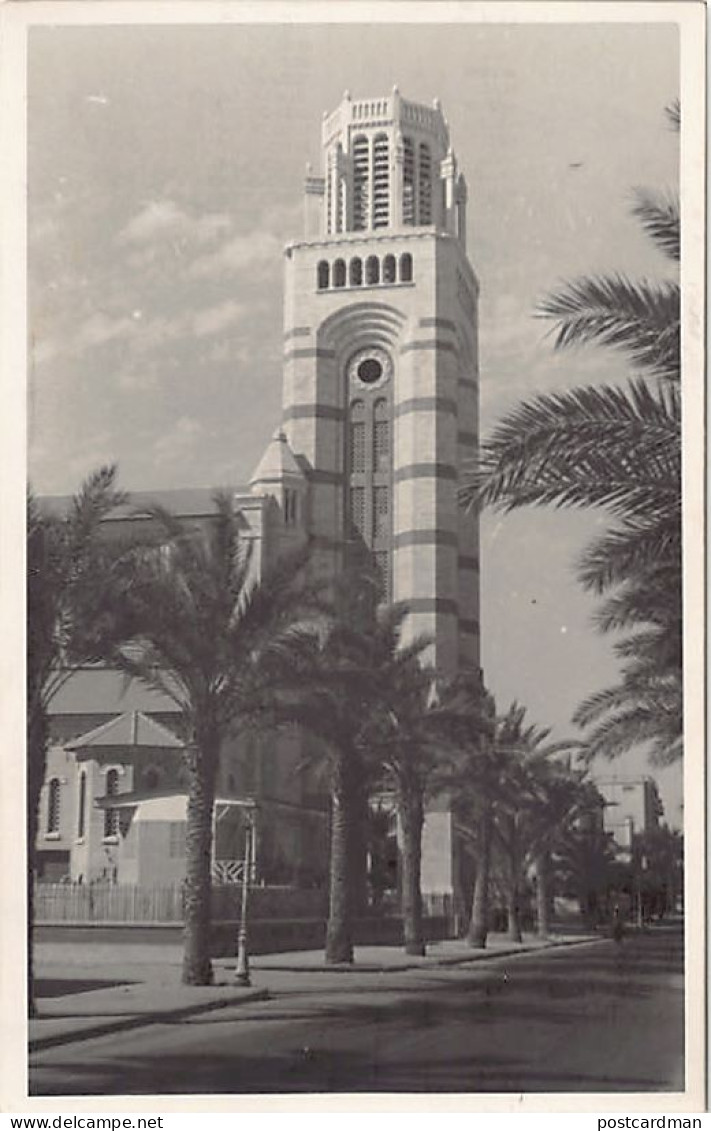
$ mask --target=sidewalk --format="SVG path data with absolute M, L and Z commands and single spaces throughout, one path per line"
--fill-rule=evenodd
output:
M 333 974 L 350 988 L 372 985 L 372 974 L 380 975 L 377 986 L 383 987 L 383 975 L 494 961 L 536 951 L 596 941 L 599 936 L 581 933 L 554 935 L 544 941 L 528 934 L 520 944 L 511 943 L 504 935 L 490 934 L 486 950 L 473 949 L 460 939 L 429 944 L 426 957 L 408 956 L 400 947 L 373 946 L 357 947 L 354 965 L 326 965 L 321 950 L 259 956 L 251 959 L 252 987 L 238 987 L 233 982 L 235 959 L 214 960 L 216 984 L 210 987 L 185 987 L 180 981 L 181 948 L 142 944 L 79 946 L 75 944 L 38 943 L 36 958 L 39 1018 L 29 1022 L 29 1049 L 35 1051 L 167 1021 L 178 1021 L 210 1011 L 270 997 L 269 974 L 279 994 L 294 988 L 334 990 Z

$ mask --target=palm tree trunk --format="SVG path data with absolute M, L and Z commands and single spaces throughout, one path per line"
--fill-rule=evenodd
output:
M 352 774 L 347 757 L 340 756 L 334 771 L 332 787 L 332 803 L 329 914 L 327 929 L 325 959 L 328 964 L 353 963 L 352 920 L 353 897 L 352 892 L 353 869 L 350 857 L 353 844 L 353 815 Z
M 188 985 L 211 985 L 214 979 L 211 961 L 211 876 L 212 832 L 217 751 L 209 748 L 198 749 L 190 747 L 187 758 L 190 787 L 187 810 L 186 853 L 186 872 L 184 888 L 184 946 L 182 981 Z
M 413 955 L 422 955 L 426 953 L 423 924 L 421 886 L 421 867 L 422 833 L 424 821 L 423 802 L 421 792 L 415 791 L 403 793 L 400 798 L 399 813 L 402 830 L 402 850 L 401 863 L 402 867 L 401 888 L 402 911 L 405 953 Z
M 534 862 L 536 881 L 537 935 L 542 938 L 548 937 L 550 930 L 550 920 L 549 916 L 550 908 L 549 865 L 548 854 L 544 849 L 536 854 Z
M 353 793 L 353 814 L 349 829 L 350 843 L 348 855 L 349 867 L 351 873 L 350 886 L 352 901 L 352 913 L 354 917 L 366 916 L 368 909 L 367 858 L 368 852 L 367 834 L 368 826 L 368 796 L 363 780 L 362 768 L 356 768 L 355 763 L 351 769 L 350 777 Z
M 472 947 L 485 948 L 488 934 L 489 904 L 489 888 L 491 864 L 491 847 L 493 814 L 491 804 L 488 798 L 484 795 L 482 811 L 479 824 L 479 849 L 470 923 L 467 935 L 467 941 Z
M 42 705 L 30 706 L 27 737 L 27 796 L 26 800 L 27 858 L 27 1003 L 29 1019 L 38 1016 L 35 994 L 34 961 L 34 890 L 36 871 L 36 843 L 39 824 L 39 806 L 42 787 L 46 772 L 46 756 L 48 732 L 46 715 Z M 27 695 L 31 702 L 33 697 L 30 689 Z
M 509 842 L 507 851 L 508 859 L 507 908 L 508 925 L 507 934 L 509 940 L 518 943 L 522 942 L 522 935 L 520 921 L 520 893 L 516 817 L 511 817 L 508 822 Z

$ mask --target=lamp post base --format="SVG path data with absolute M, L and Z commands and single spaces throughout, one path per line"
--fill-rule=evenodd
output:
M 234 979 L 236 984 L 246 986 L 251 985 L 247 947 L 247 943 L 246 932 L 240 930 L 238 940 L 237 963 L 236 963 Z

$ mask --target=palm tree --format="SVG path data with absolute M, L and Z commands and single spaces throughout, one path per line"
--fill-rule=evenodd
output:
M 35 1014 L 32 935 L 35 852 L 40 794 L 45 778 L 50 706 L 55 696 L 76 667 L 100 660 L 103 654 L 103 632 L 109 622 L 104 587 L 111 574 L 116 554 L 98 536 L 102 521 L 127 498 L 116 488 L 116 467 L 103 467 L 88 477 L 62 517 L 51 513 L 29 491 L 27 510 L 27 822 L 28 851 L 28 999 L 31 1016 Z
M 282 558 L 259 582 L 252 577 L 251 543 L 244 538 L 229 495 L 219 492 L 214 496 L 215 514 L 208 526 L 193 529 L 159 506 L 149 507 L 150 541 L 123 558 L 123 583 L 113 595 L 121 614 L 118 642 L 111 656 L 119 668 L 171 699 L 178 707 L 188 778 L 184 928 L 183 983 L 197 985 L 210 984 L 213 976 L 210 954 L 210 916 L 212 824 L 216 783 L 223 740 L 242 726 L 256 726 L 271 698 L 273 673 L 299 639 L 300 621 L 311 599 L 301 577 L 309 552 L 305 548 Z
M 494 831 L 504 861 L 504 889 L 506 895 L 509 937 L 516 942 L 521 942 L 520 895 L 530 857 L 535 852 L 542 886 L 545 890 L 545 848 L 561 815 L 552 808 L 551 784 L 554 771 L 553 756 L 572 747 L 570 742 L 549 743 L 550 730 L 526 722 L 526 708 L 514 702 L 505 714 L 496 720 L 495 744 L 500 758 L 501 779 L 495 811 Z
M 448 740 L 437 777 L 438 784 L 456 799 L 456 811 L 460 832 L 475 846 L 476 868 L 467 936 L 470 946 L 485 948 L 488 931 L 494 809 L 502 776 L 500 753 L 495 742 L 495 703 L 479 679 L 465 673 L 441 688 L 440 697 L 446 711 Z
M 537 313 L 555 324 L 557 349 L 592 343 L 622 352 L 639 373 L 622 386 L 598 386 L 534 397 L 507 414 L 482 446 L 477 466 L 467 475 L 460 494 L 465 507 L 493 506 L 506 511 L 527 505 L 605 508 L 617 521 L 587 548 L 579 565 L 579 578 L 588 590 L 600 594 L 620 586 L 631 586 L 638 594 L 647 589 L 650 571 L 663 570 L 676 597 L 681 592 L 681 407 L 680 384 L 680 287 L 676 277 L 663 282 L 631 281 L 622 275 L 583 278 L 561 287 L 542 302 Z M 596 720 L 608 710 L 623 709 L 625 722 L 617 728 L 607 719 L 605 744 L 593 733 L 591 751 L 618 754 L 617 737 L 625 736 L 625 744 L 659 738 L 654 754 L 663 762 L 681 756 L 680 667 L 663 660 L 664 681 L 677 689 L 662 696 L 655 710 L 656 675 L 640 702 L 639 672 L 633 667 L 606 700 L 596 701 L 593 716 L 585 706 L 579 718 Z M 680 253 L 678 200 L 637 190 L 634 213 L 667 260 L 677 263 Z M 650 636 L 620 646 L 632 650 L 642 646 L 646 665 L 659 654 Z M 679 599 L 670 614 L 669 631 L 680 633 Z M 670 108 L 670 120 L 678 122 L 678 106 Z M 640 723 L 634 740 L 635 718 Z
M 382 786 L 393 795 L 402 835 L 400 888 L 405 952 L 422 956 L 425 952 L 421 887 L 422 838 L 427 795 L 435 789 L 442 756 L 442 745 L 447 742 L 457 716 L 448 700 L 447 685 L 443 680 L 438 692 L 435 669 L 423 662 L 423 655 L 431 641 L 425 635 L 403 644 L 402 633 L 407 614 L 406 602 L 382 610 L 372 635 L 371 670 L 375 676 L 374 689 L 376 697 L 372 719 L 367 725 L 364 740 L 381 775 Z
M 318 744 L 306 751 L 305 759 L 328 779 L 331 801 L 331 825 L 329 873 L 329 910 L 325 954 L 328 964 L 353 963 L 353 928 L 360 901 L 362 849 L 365 842 L 362 827 L 364 802 L 367 798 L 369 765 L 363 738 L 373 702 L 373 679 L 369 666 L 369 644 L 366 631 L 350 626 L 337 594 L 333 616 L 306 635 L 285 682 L 287 693 L 277 709 L 281 725 L 296 725 L 312 736 Z

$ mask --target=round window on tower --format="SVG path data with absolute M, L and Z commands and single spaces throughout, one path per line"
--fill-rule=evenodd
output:
M 347 366 L 347 375 L 350 386 L 354 391 L 366 387 L 373 389 L 380 388 L 391 379 L 393 370 L 392 362 L 388 353 L 377 345 L 368 348 L 362 349 L 352 356 Z
M 372 384 L 378 381 L 382 377 L 383 369 L 381 362 L 376 358 L 372 357 L 368 357 L 361 361 L 357 367 L 357 374 L 359 379 L 366 384 Z

